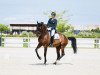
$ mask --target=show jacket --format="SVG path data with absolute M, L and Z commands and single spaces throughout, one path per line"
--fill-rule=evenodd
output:
M 50 18 L 47 24 L 48 27 L 51 27 L 51 29 L 56 29 L 57 24 L 57 20 L 55 19 Z

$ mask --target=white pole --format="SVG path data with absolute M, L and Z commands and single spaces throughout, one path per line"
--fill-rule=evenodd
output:
M 28 34 L 28 48 L 30 47 L 30 43 L 29 36 L 29 32 Z

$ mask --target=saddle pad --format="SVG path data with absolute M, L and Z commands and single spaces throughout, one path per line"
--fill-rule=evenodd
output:
M 58 33 L 55 33 L 54 38 L 55 39 L 60 39 L 60 37 Z

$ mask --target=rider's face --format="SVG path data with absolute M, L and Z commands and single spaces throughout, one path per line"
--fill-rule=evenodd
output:
M 53 18 L 55 18 L 55 16 L 53 15 L 50 16 Z

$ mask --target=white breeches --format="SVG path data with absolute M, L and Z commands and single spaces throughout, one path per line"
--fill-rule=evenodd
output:
M 55 29 L 51 30 L 51 28 L 48 28 L 48 30 L 49 30 L 51 34 L 49 35 L 54 36 L 55 32 Z
M 54 28 L 52 31 L 51 29 L 51 36 L 54 36 L 55 32 Z

